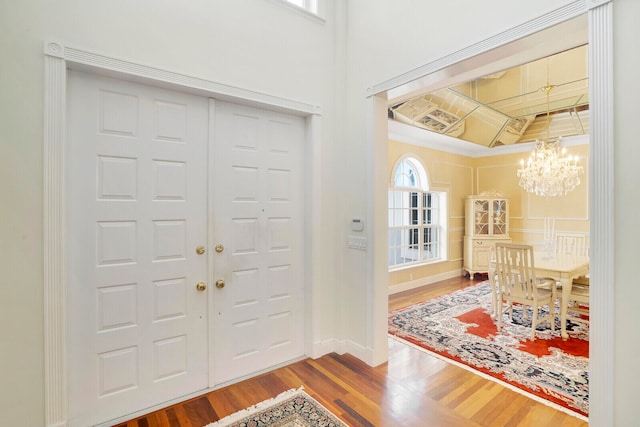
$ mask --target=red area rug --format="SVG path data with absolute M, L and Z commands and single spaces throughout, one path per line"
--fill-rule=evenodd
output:
M 520 309 L 515 308 L 513 322 L 507 313 L 504 317 L 502 331 L 498 331 L 496 323 L 490 316 L 491 292 L 489 282 L 484 282 L 441 297 L 389 313 L 389 334 L 394 338 L 406 342 L 500 383 L 537 400 L 578 417 L 586 421 L 588 416 L 588 327 L 580 323 L 568 322 L 567 328 L 570 338 L 564 342 L 559 335 L 560 325 L 557 319 L 554 333 L 546 323 L 539 325 L 534 342 L 530 340 L 531 313 L 525 321 Z

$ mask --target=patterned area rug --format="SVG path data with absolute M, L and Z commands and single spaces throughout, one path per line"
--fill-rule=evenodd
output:
M 301 388 L 293 389 L 282 393 L 275 398 L 264 401 L 253 406 L 228 416 L 205 427 L 260 427 L 264 426 L 277 427 L 349 427 L 309 395 Z
M 498 332 L 496 322 L 490 317 L 491 301 L 491 288 L 487 281 L 429 301 L 391 312 L 389 316 L 389 333 L 394 338 L 413 345 L 515 390 L 586 421 L 588 414 L 588 326 L 579 323 L 569 322 L 567 328 L 570 338 L 564 342 L 559 335 L 560 323 L 556 319 L 555 332 L 551 332 L 548 323 L 539 324 L 534 342 L 530 340 L 531 313 L 525 321 L 519 308 L 515 308 L 513 322 L 507 313 L 504 317 L 502 331 Z

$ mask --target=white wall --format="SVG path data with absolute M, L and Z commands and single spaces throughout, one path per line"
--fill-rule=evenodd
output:
M 637 388 L 640 383 L 640 365 L 637 358 L 640 353 L 640 312 L 635 302 L 640 300 L 640 286 L 638 278 L 638 243 L 640 239 L 640 227 L 637 222 L 640 209 L 640 196 L 638 192 L 640 181 L 640 169 L 638 165 L 640 154 L 638 118 L 638 100 L 640 96 L 640 83 L 637 76 L 640 65 L 640 50 L 638 46 L 640 31 L 637 20 L 640 15 L 640 3 L 635 0 L 614 0 L 614 130 L 615 134 L 614 179 L 611 188 L 615 195 L 615 231 L 614 300 L 616 312 L 615 323 L 615 346 L 613 350 L 615 371 L 615 383 L 614 406 L 617 426 L 633 425 L 638 422 L 638 407 Z
M 367 179 L 377 171 L 367 172 L 367 115 L 375 108 L 365 96 L 367 88 L 458 50 L 570 2 L 566 0 L 541 0 L 526 3 L 509 0 L 423 2 L 404 0 L 329 0 L 328 22 L 323 25 L 291 12 L 273 0 L 192 0 L 185 2 L 146 0 L 132 1 L 30 0 L 0 1 L 0 124 L 1 270 L 5 274 L 0 287 L 0 364 L 3 384 L 0 388 L 0 413 L 6 425 L 41 426 L 44 421 L 42 180 L 43 100 L 43 40 L 53 38 L 77 47 L 168 70 L 320 106 L 322 110 L 322 214 L 323 240 L 315 272 L 324 282 L 327 290 L 315 296 L 328 310 L 320 315 L 319 338 L 345 340 L 346 349 L 364 357 L 378 345 L 367 330 L 370 270 L 365 252 L 345 249 L 350 217 L 366 215 Z M 639 86 L 637 77 L 640 61 L 638 48 L 640 3 L 635 0 L 614 0 L 615 46 L 615 122 L 616 144 L 614 187 L 616 192 L 616 281 L 615 400 L 617 425 L 632 425 L 636 420 L 635 388 L 640 382 L 638 363 L 640 312 L 633 303 L 640 297 L 633 257 L 640 234 L 635 212 L 640 208 L 637 186 L 640 178 L 636 120 Z M 341 25 L 342 10 L 348 15 L 348 28 Z
M 43 147 L 44 39 L 55 39 L 69 46 L 273 96 L 319 106 L 322 111 L 321 154 L 325 168 L 321 171 L 323 192 L 315 197 L 321 198 L 323 239 L 312 274 L 324 285 L 314 296 L 321 308 L 314 333 L 319 341 L 334 339 L 338 318 L 331 312 L 336 303 L 334 297 L 340 271 L 333 268 L 344 257 L 331 245 L 344 241 L 334 223 L 335 206 L 341 206 L 335 184 L 338 178 L 331 168 L 341 160 L 333 148 L 341 145 L 334 135 L 336 112 L 343 108 L 336 101 L 336 82 L 344 73 L 337 51 L 336 22 L 343 22 L 343 17 L 337 17 L 333 1 L 328 2 L 326 23 L 318 22 L 275 0 L 191 0 L 187 2 L 164 0 L 115 1 L 43 0 L 2 0 L 0 4 L 0 109 L 0 196 L 3 201 L 0 213 L 1 246 L 0 269 L 4 274 L 0 290 L 0 365 L 2 370 L 0 392 L 0 425 L 40 426 L 44 424 L 43 252 Z

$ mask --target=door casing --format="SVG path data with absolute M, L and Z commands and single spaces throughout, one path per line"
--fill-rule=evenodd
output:
M 317 274 L 312 274 L 310 266 L 319 264 L 321 259 L 319 253 L 321 230 L 319 223 L 321 184 L 320 175 L 321 107 L 313 105 L 243 89 L 129 62 L 64 45 L 58 41 L 44 41 L 45 63 L 44 184 L 44 312 L 45 394 L 45 426 L 67 426 L 69 416 L 68 409 L 67 377 L 68 373 L 66 342 L 66 278 L 69 273 L 66 269 L 66 239 L 64 229 L 64 163 L 66 132 L 67 74 L 70 68 L 212 98 L 218 98 L 241 104 L 252 105 L 305 117 L 305 146 L 304 150 L 305 178 L 304 191 L 307 195 L 304 204 L 305 219 L 304 233 L 309 242 L 304 258 L 304 294 L 323 291 Z M 304 347 L 306 356 L 317 357 L 336 349 L 335 343 L 321 342 L 315 337 L 315 314 L 320 313 L 318 301 L 305 301 L 304 321 L 305 325 Z M 156 408 L 145 408 L 144 412 L 166 406 L 193 396 L 185 396 L 174 401 L 166 402 Z M 142 411 L 114 421 L 142 414 Z

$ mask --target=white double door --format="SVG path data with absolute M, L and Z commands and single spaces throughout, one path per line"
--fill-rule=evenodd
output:
M 69 414 L 70 425 L 86 426 L 102 423 L 150 408 L 280 364 L 303 355 L 303 165 L 304 123 L 301 117 L 211 100 L 207 98 L 79 72 L 69 72 L 68 140 L 65 149 L 65 215 L 68 294 L 66 306 L 67 319 Z

